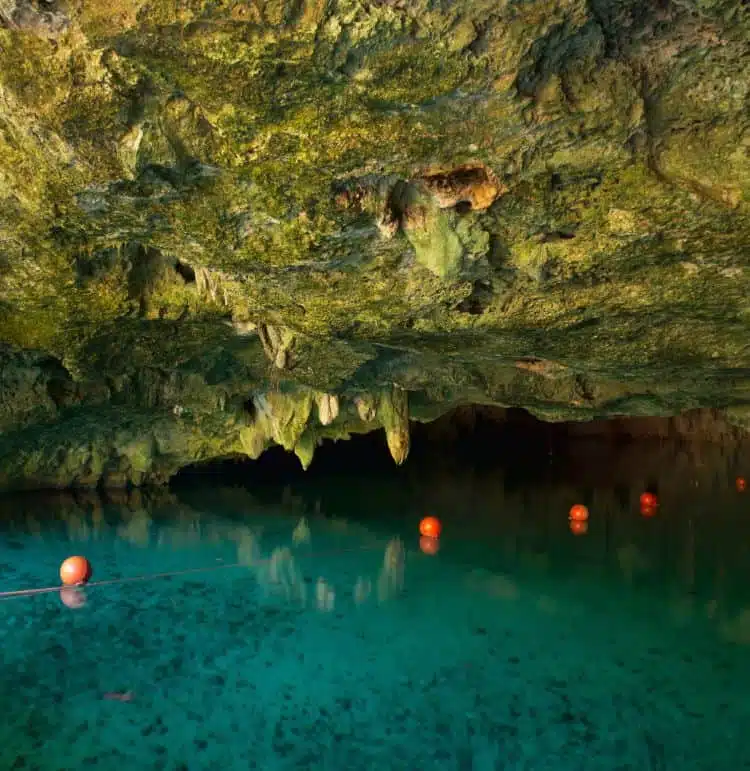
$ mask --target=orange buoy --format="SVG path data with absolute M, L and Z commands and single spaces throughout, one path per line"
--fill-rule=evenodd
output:
M 442 528 L 440 521 L 436 517 L 429 516 L 422 519 L 419 526 L 420 535 L 427 537 L 437 539 L 440 535 Z
M 643 492 L 640 497 L 640 503 L 641 509 L 650 509 L 658 507 L 658 500 L 656 495 L 650 492 Z
M 581 504 L 576 504 L 571 507 L 569 514 L 569 519 L 573 521 L 581 522 L 585 522 L 589 517 L 589 512 L 586 506 Z
M 64 585 L 68 586 L 81 585 L 87 583 L 91 577 L 92 573 L 92 569 L 90 564 L 86 558 L 81 556 L 71 556 L 64 561 L 60 568 L 60 577 Z
M 653 505 L 651 506 L 642 504 L 640 508 L 640 512 L 642 516 L 647 518 L 654 517 L 657 513 L 658 509 L 658 505 Z
M 420 549 L 425 555 L 432 556 L 438 553 L 440 546 L 439 539 L 434 537 L 422 535 L 419 542 Z
M 581 535 L 585 535 L 588 531 L 588 522 L 585 520 L 580 520 L 571 518 L 569 522 L 569 526 L 571 533 L 577 536 Z
M 736 484 L 736 488 L 738 492 L 744 492 L 747 487 L 747 483 L 744 477 L 738 476 L 735 483 Z

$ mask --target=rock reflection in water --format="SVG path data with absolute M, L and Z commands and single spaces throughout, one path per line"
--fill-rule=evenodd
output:
M 398 538 L 392 538 L 385 549 L 383 564 L 377 580 L 377 592 L 378 600 L 381 604 L 394 597 L 403 590 L 405 569 L 405 550 L 403 542 Z
M 287 547 L 278 547 L 273 550 L 270 560 L 262 562 L 257 574 L 259 582 L 266 592 L 272 595 L 281 595 L 286 601 L 296 603 L 303 607 L 307 604 L 307 591 L 303 576 L 292 554 L 291 550 Z
M 126 522 L 117 528 L 117 532 L 119 537 L 133 544 L 144 548 L 149 546 L 150 542 L 150 537 L 151 517 L 143 508 L 134 512 L 129 512 L 126 516 Z
M 0 499 L 0 515 L 7 527 L 26 534 L 34 541 L 59 540 L 61 530 L 75 548 L 116 538 L 139 550 L 164 550 L 175 563 L 190 567 L 204 567 L 206 543 L 228 564 L 234 562 L 250 570 L 268 599 L 327 612 L 397 601 L 404 589 L 406 561 L 465 567 L 464 587 L 501 603 L 529 603 L 545 614 L 584 613 L 588 601 L 571 587 L 600 587 L 602 596 L 635 603 L 646 595 L 664 622 L 679 628 L 706 623 L 721 641 L 750 646 L 750 597 L 745 579 L 750 531 L 747 495 L 737 491 L 735 480 L 747 467 L 717 447 L 675 447 L 666 442 L 626 445 L 617 451 L 588 440 L 575 446 L 575 464 L 561 458 L 521 480 L 511 471 L 487 465 L 450 465 L 446 456 L 432 456 L 430 469 L 412 461 L 390 477 L 371 479 L 308 475 L 273 489 L 226 487 L 106 493 L 79 492 L 42 496 L 16 496 Z M 439 553 L 429 558 L 419 552 L 417 522 L 426 512 L 440 518 L 445 527 Z M 567 511 L 579 500 L 590 508 L 590 532 L 576 539 L 567 531 Z M 660 507 L 654 517 L 641 516 L 639 498 L 645 489 L 658 489 Z M 124 551 L 116 567 L 124 574 L 140 572 L 124 566 L 129 558 Z M 353 550 L 361 550 L 372 566 L 364 566 Z M 570 597 L 561 593 L 569 585 Z

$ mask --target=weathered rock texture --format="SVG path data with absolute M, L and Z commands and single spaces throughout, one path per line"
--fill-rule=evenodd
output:
M 396 461 L 407 457 L 409 405 L 416 401 L 431 415 L 462 401 L 523 406 L 542 418 L 584 420 L 611 415 L 672 415 L 697 407 L 720 408 L 742 426 L 750 393 L 747 274 L 750 258 L 750 9 L 742 0 L 499 2 L 495 0 L 300 0 L 196 1 L 146 0 L 0 0 L 0 383 L 1 477 L 5 485 L 158 481 L 189 460 L 230 452 L 259 453 L 268 442 L 282 443 L 309 464 L 317 438 L 383 426 Z

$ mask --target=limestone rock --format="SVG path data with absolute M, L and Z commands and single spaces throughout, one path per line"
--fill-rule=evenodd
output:
M 42 0 L 0 0 L 0 24 L 15 30 L 33 33 L 40 36 L 53 38 L 59 36 L 69 27 L 70 21 L 66 14 L 58 7 L 58 3 L 53 0 L 49 2 Z
M 620 4 L 605 13 L 577 0 L 500 5 L 458 0 L 416 9 L 404 1 L 343 4 L 321 2 L 148 3 L 142 0 L 61 4 L 40 0 L 0 0 L 0 347 L 0 469 L 8 485 L 162 482 L 181 465 L 234 452 L 256 457 L 274 443 L 310 462 L 315 443 L 385 426 L 393 458 L 403 463 L 409 448 L 408 416 L 430 419 L 451 405 L 475 403 L 520 407 L 548 420 L 592 420 L 614 415 L 670 416 L 719 406 L 742 422 L 750 396 L 750 305 L 743 279 L 750 269 L 750 178 L 748 126 L 750 17 L 742 0 L 664 6 Z M 337 415 L 330 399 L 311 422 L 315 394 L 337 394 L 342 401 Z
M 305 431 L 294 446 L 294 452 L 301 464 L 304 470 L 307 470 L 312 462 L 317 444 L 317 439 L 311 432 Z
M 378 411 L 378 415 L 385 429 L 388 448 L 397 465 L 402 465 L 408 456 L 410 445 L 408 395 L 406 391 L 394 385 L 391 390 L 384 392 L 381 396 Z
M 377 413 L 376 400 L 373 396 L 366 394 L 355 397 L 354 402 L 358 415 L 363 422 L 370 423 L 374 421 Z
M 281 327 L 277 327 L 273 325 L 260 323 L 258 326 L 258 333 L 266 355 L 277 369 L 282 370 L 290 368 L 292 364 L 292 352 L 295 342 L 295 336 L 291 331 Z
M 0 344 L 0 432 L 34 422 L 42 422 L 54 418 L 59 410 L 75 402 L 78 398 L 76 385 L 72 377 L 59 360 L 54 357 L 39 351 L 26 351 L 10 346 Z
M 436 199 L 440 208 L 451 208 L 462 203 L 468 204 L 473 209 L 479 211 L 489 208 L 499 195 L 507 191 L 507 187 L 501 184 L 493 172 L 483 164 L 476 162 L 445 171 L 432 171 L 423 175 L 420 180 Z
M 320 423 L 325 426 L 330 425 L 337 417 L 339 413 L 339 401 L 337 396 L 332 394 L 319 394 L 315 396 L 318 413 Z

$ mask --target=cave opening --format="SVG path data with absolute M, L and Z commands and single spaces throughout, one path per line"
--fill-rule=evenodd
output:
M 388 453 L 384 429 L 379 429 L 339 441 L 325 440 L 317 447 L 313 462 L 307 470 L 303 469 L 295 455 L 279 446 L 270 447 L 256 461 L 241 455 L 200 462 L 184 467 L 172 480 L 172 485 L 205 484 L 214 481 L 243 484 L 253 487 L 296 483 L 314 478 L 348 475 L 360 475 L 376 478 L 401 477 L 413 470 L 457 468 L 487 468 L 514 466 L 532 468 L 547 460 L 555 450 L 564 451 L 568 437 L 567 424 L 544 423 L 523 410 L 492 410 L 470 407 L 455 410 L 431 423 L 410 422 L 411 448 L 405 466 L 396 466 Z
M 659 495 L 664 475 L 673 478 L 678 468 L 703 466 L 709 470 L 722 463 L 720 474 L 728 479 L 742 463 L 744 445 L 726 443 L 731 432 L 715 415 L 700 413 L 678 418 L 624 418 L 585 422 L 543 422 L 522 409 L 509 409 L 464 405 L 429 423 L 411 422 L 411 445 L 408 459 L 401 467 L 394 464 L 388 452 L 383 429 L 341 441 L 325 440 L 317 447 L 312 465 L 304 471 L 295 455 L 278 446 L 266 450 L 256 461 L 240 455 L 187 465 L 170 480 L 173 490 L 216 485 L 241 486 L 253 491 L 256 496 L 274 498 L 286 487 L 313 498 L 330 495 L 334 488 L 362 483 L 362 489 L 408 487 L 430 480 L 442 484 L 450 480 L 465 479 L 501 479 L 506 492 L 574 486 L 582 500 L 590 500 L 597 489 L 609 489 L 623 505 L 633 494 L 633 488 Z

